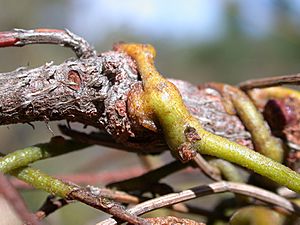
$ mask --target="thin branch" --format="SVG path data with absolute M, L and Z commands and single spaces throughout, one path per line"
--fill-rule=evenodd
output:
M 38 220 L 42 220 L 50 214 L 63 207 L 69 204 L 71 202 L 67 200 L 62 198 L 57 199 L 55 196 L 49 195 L 46 200 L 40 208 L 35 214 L 35 215 Z
M 106 188 L 88 187 L 91 191 L 93 193 L 98 196 L 104 197 L 115 201 L 117 202 L 131 204 L 136 204 L 140 203 L 142 199 L 136 196 L 128 194 L 128 193 L 120 191 L 108 189 Z
M 206 185 L 199 186 L 191 189 L 182 191 L 177 193 L 174 193 L 159 197 L 139 204 L 128 210 L 128 211 L 134 215 L 140 215 L 153 210 L 167 206 L 168 206 L 200 197 L 217 193 L 230 192 L 247 196 L 252 197 L 267 203 L 277 206 L 295 214 L 300 215 L 300 208 L 295 204 L 280 196 L 266 190 L 249 185 L 245 184 L 230 182 L 226 182 L 222 181 Z M 117 223 L 111 218 L 97 224 L 100 225 L 107 224 L 111 225 Z
M 38 189 L 43 190 L 54 195 L 64 198 L 68 200 L 77 200 L 81 202 L 108 213 L 123 221 L 127 221 L 134 224 L 148 224 L 143 219 L 139 218 L 128 213 L 128 212 L 115 202 L 109 201 L 105 198 L 98 197 L 94 195 L 90 192 L 74 184 L 67 184 L 67 183 L 45 174 L 38 170 L 32 168 L 28 167 L 21 167 L 17 169 L 9 171 L 9 174 L 14 176 L 22 180 Z
M 96 196 L 92 193 L 87 190 L 80 187 L 74 184 L 68 184 L 62 181 L 45 174 L 38 170 L 28 167 L 22 167 L 17 169 L 9 172 L 11 175 L 15 176 L 38 189 L 43 190 L 56 196 L 64 198 L 68 200 L 76 200 L 112 215 L 121 220 L 130 222 L 134 224 L 145 224 L 142 219 L 132 215 L 129 213 L 121 206 L 119 204 L 112 201 L 108 201 L 107 198 L 104 198 Z
M 143 197 L 139 197 L 122 192 L 104 188 L 100 188 L 91 186 L 86 187 L 95 195 L 99 197 L 104 197 L 116 201 L 120 203 L 133 204 L 137 204 L 147 199 L 147 198 Z M 42 207 L 35 213 L 36 217 L 40 220 L 44 218 L 55 211 L 68 204 L 72 202 L 64 199 L 58 199 L 53 196 L 49 196 L 46 200 Z M 180 203 L 170 206 L 171 210 L 182 213 L 190 213 L 199 215 L 211 216 L 215 218 L 224 219 L 222 220 L 229 219 L 215 212 L 209 211 L 209 210 L 196 207 L 181 203 Z
M 144 197 L 131 195 L 127 193 L 120 191 L 113 190 L 105 188 L 101 188 L 90 186 L 87 188 L 95 195 L 107 198 L 116 201 L 120 203 L 135 204 L 141 203 L 142 201 L 149 200 L 149 199 Z M 215 218 L 225 219 L 225 217 L 222 217 L 215 212 L 214 212 L 185 204 L 181 203 L 179 203 L 169 207 L 171 211 L 172 210 L 177 212 L 186 213 L 190 213 L 203 215 L 217 217 Z
M 300 215 L 300 208 L 296 205 L 286 199 L 266 190 L 253 186 L 245 184 L 230 182 L 225 182 L 223 181 L 201 186 L 187 190 L 177 193 L 167 195 L 151 200 L 142 203 L 136 206 L 129 210 L 129 212 L 135 215 L 140 215 L 158 208 L 184 201 L 190 200 L 199 197 L 217 193 L 230 192 L 247 196 L 255 198 L 262 201 L 282 208 L 290 212 L 295 214 Z
M 0 192 L 13 208 L 22 221 L 26 223 L 27 224 L 36 225 L 40 224 L 38 222 L 28 210 L 28 209 L 24 201 L 21 196 L 17 191 L 15 188 L 9 181 L 1 172 L 0 175 Z
M 53 44 L 71 48 L 79 58 L 84 57 L 96 56 L 96 52 L 92 46 L 86 41 L 82 38 L 74 34 L 67 30 L 45 29 L 26 30 L 20 29 L 15 29 L 8 32 L 0 32 L 0 47 L 10 47 L 14 46 L 17 47 L 21 47 L 25 45 L 34 44 Z
M 115 201 L 119 203 L 132 204 L 137 204 L 141 202 L 140 198 L 136 197 L 137 196 L 130 195 L 124 192 L 111 190 L 110 189 L 94 187 L 95 186 L 88 186 L 87 189 L 90 192 L 98 198 L 106 198 Z M 75 201 L 72 201 L 61 198 L 56 198 L 55 196 L 51 195 L 49 196 L 48 196 L 46 200 L 39 210 L 35 213 L 35 216 L 40 220 L 44 219 L 46 217 L 50 214 L 71 203 Z
M 132 224 L 149 224 L 143 219 L 133 215 L 127 211 L 124 207 L 117 203 L 107 198 L 103 198 L 83 189 L 72 190 L 68 195 L 67 198 L 71 200 L 77 200 L 93 207 L 94 208 L 101 210 L 110 214 L 122 221 L 126 221 Z
M 128 179 L 133 177 L 138 176 L 146 172 L 143 168 L 137 167 L 133 167 L 131 168 L 127 168 L 120 171 L 120 170 L 113 171 L 109 172 L 105 172 L 105 171 L 97 173 L 79 173 L 67 175 L 59 175 L 55 176 L 57 179 L 64 180 L 74 183 L 84 185 L 84 186 L 89 185 L 96 185 L 100 183 L 103 184 L 109 183 L 121 180 Z M 30 190 L 34 188 L 30 185 L 16 178 L 12 177 L 10 179 L 11 182 L 17 189 Z
M 220 92 L 223 97 L 225 105 L 228 111 L 236 111 L 236 114 L 238 114 L 246 128 L 251 134 L 254 145 L 256 151 L 272 159 L 281 163 L 283 162 L 284 152 L 284 147 L 282 141 L 272 135 L 271 131 L 264 118 L 262 114 L 256 107 L 249 97 L 243 92 L 238 88 L 233 86 L 220 83 L 208 83 L 204 86 L 210 87 Z
M 111 190 L 109 189 L 89 186 L 88 189 L 95 195 L 99 197 L 104 197 L 116 201 L 120 203 L 133 204 L 137 204 L 147 198 L 142 198 L 128 194 L 124 192 Z M 48 216 L 48 215 L 72 202 L 64 199 L 58 199 L 54 196 L 49 195 L 43 205 L 35 214 L 38 219 L 41 220 Z M 179 203 L 171 206 L 170 207 L 171 210 L 182 213 L 191 213 L 201 215 L 210 216 L 221 219 L 226 219 L 225 217 L 221 217 L 217 213 L 201 208 L 188 205 L 181 203 Z
M 62 136 L 53 137 L 49 143 L 39 144 L 19 150 L 13 152 L 5 156 L 0 158 L 0 171 L 3 173 L 8 173 L 13 170 L 22 167 L 26 166 L 36 161 L 63 154 L 78 150 L 86 147 L 89 145 L 76 142 L 72 140 L 65 140 Z
M 299 74 L 294 74 L 286 75 L 271 77 L 256 79 L 249 80 L 241 83 L 239 84 L 238 85 L 239 88 L 245 91 L 256 88 L 263 88 L 276 86 L 285 85 L 299 85 L 300 83 L 300 74 L 298 73 Z

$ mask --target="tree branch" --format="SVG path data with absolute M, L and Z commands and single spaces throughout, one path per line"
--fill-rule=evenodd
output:
M 256 79 L 249 80 L 244 82 L 242 82 L 238 85 L 242 90 L 247 91 L 256 88 L 262 88 L 278 86 L 285 85 L 299 85 L 300 83 L 300 74 L 298 73 L 299 74 L 294 74 L 286 75 L 271 77 Z
M 67 30 L 47 29 L 24 30 L 22 29 L 15 29 L 8 32 L 0 32 L 0 47 L 21 47 L 25 45 L 34 44 L 53 44 L 71 48 L 79 58 L 82 57 L 87 57 L 96 56 L 96 52 L 94 49 L 87 41 L 80 37 Z
M 228 191 L 256 198 L 283 208 L 300 216 L 298 207 L 280 196 L 248 185 L 220 182 L 150 200 L 138 205 L 127 211 L 120 205 L 99 196 L 92 191 L 68 184 L 27 166 L 34 161 L 70 151 L 92 144 L 99 144 L 142 153 L 158 153 L 167 148 L 178 158 L 184 162 L 195 159 L 196 152 L 221 158 L 243 166 L 295 191 L 299 193 L 300 175 L 267 157 L 271 157 L 279 162 L 283 162 L 283 147 L 272 135 L 259 111 L 241 90 L 227 85 L 209 85 L 203 89 L 174 79 L 171 83 L 158 73 L 154 66 L 155 50 L 151 45 L 131 44 L 120 44 L 115 46 L 116 51 L 107 52 L 98 56 L 93 48 L 83 39 L 67 31 L 39 29 L 37 30 L 15 30 L 11 32 L 0 32 L 0 47 L 21 46 L 29 44 L 51 43 L 71 47 L 80 59 L 70 59 L 59 65 L 46 64 L 36 69 L 19 69 L 13 72 L 0 74 L 0 125 L 38 121 L 63 120 L 80 122 L 100 129 L 99 133 L 84 134 L 61 127 L 64 133 L 81 141 L 83 145 L 67 147 L 62 145 L 56 145 L 58 152 L 51 152 L 48 148 L 53 148 L 53 143 L 36 146 L 18 151 L 0 159 L 0 171 L 13 175 L 38 188 L 67 199 L 77 200 L 109 213 L 121 220 L 136 224 L 147 224 L 147 221 L 136 216 L 151 210 L 208 194 Z M 219 179 L 218 172 L 229 179 L 240 181 L 239 175 L 231 164 L 215 161 L 209 164 L 198 155 L 198 166 L 215 179 Z M 162 185 L 157 182 L 160 178 L 186 166 L 176 162 L 125 183 L 127 187 L 130 182 L 142 189 L 141 180 L 153 180 L 152 185 Z M 286 76 L 255 81 L 240 86 L 245 89 L 290 83 L 298 83 L 298 75 L 292 77 Z M 170 186 L 165 185 L 165 193 L 171 190 Z M 251 150 L 252 146 L 263 155 Z M 162 222 L 164 218 L 157 218 Z M 230 98 L 226 99 L 226 93 Z M 125 184 L 119 183 L 119 187 Z
M 135 64 L 131 58 L 120 52 L 111 51 L 96 57 L 90 57 L 86 59 L 71 59 L 59 65 L 46 64 L 36 69 L 22 69 L 7 73 L 0 73 L 0 125 L 41 121 L 66 120 L 79 122 L 99 128 L 103 132 L 112 136 L 114 140 L 125 143 L 130 148 L 134 148 L 134 143 L 139 150 L 151 145 L 147 144 L 143 146 L 139 145 L 146 139 L 155 140 L 159 143 L 163 143 L 161 136 L 142 127 L 136 126 L 137 122 L 131 116 L 127 104 L 128 93 L 132 92 L 132 87 L 139 82 Z M 237 116 L 227 114 L 223 106 L 221 96 L 215 91 L 209 88 L 201 90 L 185 81 L 171 80 L 179 89 L 187 106 L 207 130 L 252 148 L 251 137 Z M 155 144 L 153 148 L 162 148 Z

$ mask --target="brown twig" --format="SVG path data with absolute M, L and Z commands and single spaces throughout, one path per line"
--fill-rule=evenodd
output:
M 134 224 L 148 224 L 136 216 L 132 215 L 129 213 L 117 203 L 110 201 L 106 198 L 101 197 L 95 195 L 90 191 L 75 184 L 71 184 L 57 179 L 46 174 L 40 171 L 27 166 L 28 167 L 23 167 L 10 171 L 10 174 L 19 178 L 34 186 L 36 188 L 41 189 L 49 193 L 53 193 L 54 195 L 62 197 L 68 200 L 76 200 L 107 213 L 113 215 L 121 221 L 134 222 Z
M 90 191 L 95 195 L 107 198 L 115 201 L 120 203 L 131 204 L 137 204 L 148 198 L 139 197 L 125 193 L 126 192 L 117 191 L 105 188 L 101 188 L 89 186 Z M 36 217 L 40 220 L 44 219 L 45 217 L 71 202 L 64 199 L 58 199 L 53 196 L 48 196 L 42 207 L 35 213 Z M 170 207 L 171 210 L 182 213 L 189 213 L 211 217 L 222 219 L 228 219 L 225 217 L 223 217 L 214 212 L 208 210 L 181 203 L 179 203 L 171 206 Z
M 58 199 L 54 196 L 50 195 L 51 196 L 48 196 L 46 200 L 40 208 L 35 214 L 36 218 L 39 220 L 41 220 L 48 216 L 48 215 L 65 206 L 71 202 L 62 198 Z
M 0 174 L 0 193 L 4 196 L 14 209 L 21 220 L 27 224 L 34 225 L 38 225 L 39 223 L 34 217 L 28 210 L 26 205 L 19 193 L 17 192 L 15 188 L 5 176 L 1 173 Z
M 120 203 L 131 204 L 138 204 L 143 201 L 148 200 L 148 198 L 135 196 L 124 192 L 109 189 L 105 188 L 100 188 L 92 186 L 86 187 L 95 195 L 110 199 Z M 58 199 L 53 196 L 48 196 L 42 207 L 35 213 L 36 217 L 40 220 L 44 219 L 45 217 L 68 204 L 72 202 L 64 199 Z M 208 210 L 182 203 L 180 203 L 170 206 L 171 210 L 182 213 L 189 213 L 211 217 L 222 219 L 228 219 L 225 217 L 223 217 L 215 212 L 210 211 Z
M 299 74 L 294 74 L 286 75 L 271 77 L 256 79 L 249 80 L 241 83 L 239 84 L 238 85 L 239 88 L 245 91 L 256 88 L 262 88 L 278 86 L 283 85 L 299 85 L 300 83 L 300 74 L 298 73 Z
M 126 221 L 132 224 L 147 224 L 149 223 L 145 220 L 134 215 L 130 213 L 122 206 L 118 203 L 111 200 L 107 198 L 103 198 L 102 196 L 98 196 L 91 192 L 84 189 L 77 189 L 68 194 L 68 200 L 77 200 L 88 205 L 92 206 L 92 207 L 108 213 L 112 215 L 122 221 Z
M 124 192 L 111 190 L 110 189 L 94 187 L 95 186 L 88 186 L 87 188 L 91 193 L 99 198 L 106 198 L 115 201 L 119 203 L 132 204 L 137 204 L 141 202 L 141 200 L 139 197 L 128 194 Z M 48 215 L 73 202 L 73 201 L 68 200 L 61 198 L 56 198 L 55 196 L 49 195 L 43 204 L 40 208 L 35 214 L 35 216 L 39 219 L 37 220 L 41 220 L 48 216 Z
M 26 30 L 20 29 L 15 29 L 8 32 L 0 32 L 0 47 L 21 47 L 25 45 L 34 44 L 53 44 L 71 48 L 75 52 L 78 57 L 85 57 L 96 56 L 96 52 L 92 46 L 86 41 L 82 38 L 74 34 L 67 30 L 45 29 Z

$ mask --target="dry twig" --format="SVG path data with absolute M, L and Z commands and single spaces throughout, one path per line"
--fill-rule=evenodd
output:
M 273 193 L 257 187 L 245 184 L 229 182 L 222 181 L 206 185 L 199 186 L 194 188 L 176 193 L 169 194 L 164 196 L 158 197 L 139 204 L 128 210 L 128 211 L 134 215 L 140 215 L 150 211 L 181 202 L 186 201 L 197 198 L 203 196 L 217 193 L 230 192 L 243 195 L 252 197 L 262 201 L 284 209 L 290 212 L 295 214 L 300 215 L 300 208 L 295 204 L 280 196 Z M 112 225 L 117 223 L 111 218 L 97 224 L 99 225 Z
M 299 85 L 300 83 L 300 74 L 289 74 L 291 75 L 286 75 L 271 77 L 256 79 L 250 80 L 243 82 L 238 85 L 242 90 L 247 91 L 251 89 L 258 88 L 262 88 L 278 86 L 285 85 Z

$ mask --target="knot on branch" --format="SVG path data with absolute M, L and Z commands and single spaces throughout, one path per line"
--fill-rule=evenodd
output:
M 122 53 L 112 51 L 99 55 L 104 58 L 103 67 L 103 74 L 107 79 L 110 87 L 107 92 L 107 97 L 104 101 L 104 115 L 106 116 L 100 118 L 100 122 L 105 126 L 106 131 L 114 137 L 118 141 L 122 142 L 126 141 L 130 137 L 134 137 L 135 135 L 132 130 L 131 125 L 129 118 L 127 114 L 127 103 L 128 93 L 132 86 L 136 83 L 138 78 L 138 74 L 135 63 L 131 59 L 131 58 Z
M 197 152 L 195 151 L 194 144 L 196 141 L 201 140 L 201 138 L 194 127 L 188 126 L 187 126 L 184 131 L 184 135 L 186 139 L 186 141 L 178 147 L 178 151 L 180 158 L 183 162 L 187 162 L 195 158 Z

